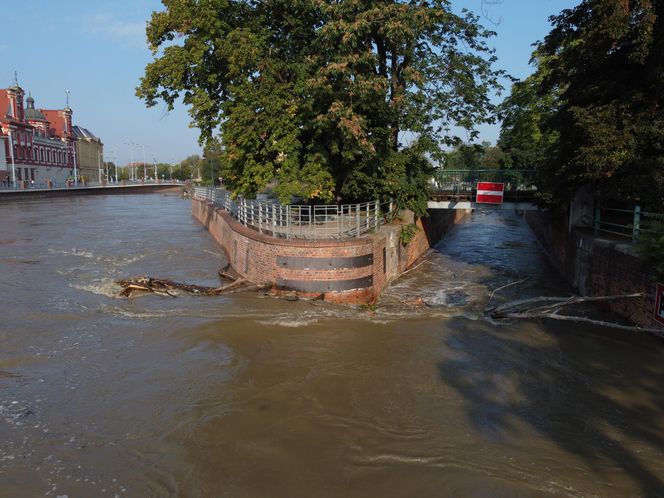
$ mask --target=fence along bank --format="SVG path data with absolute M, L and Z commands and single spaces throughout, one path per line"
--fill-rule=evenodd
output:
M 234 199 L 223 189 L 195 188 L 192 204 L 192 215 L 205 226 L 224 250 L 233 269 L 244 278 L 261 285 L 271 285 L 277 289 L 297 292 L 301 294 L 321 296 L 328 301 L 343 303 L 366 303 L 374 301 L 389 281 L 403 272 L 436 243 L 448 229 L 466 214 L 462 211 L 433 211 L 429 217 L 416 221 L 419 229 L 406 246 L 399 242 L 400 225 L 384 223 L 391 207 L 374 202 L 356 204 L 315 206 L 282 205 L 273 201 Z

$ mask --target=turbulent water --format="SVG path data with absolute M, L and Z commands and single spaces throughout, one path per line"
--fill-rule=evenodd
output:
M 481 313 L 490 300 L 570 292 L 553 274 L 523 222 L 514 216 L 480 211 L 455 228 L 420 266 L 392 284 L 374 310 L 334 306 L 318 302 L 292 302 L 251 294 L 216 297 L 117 297 L 116 278 L 147 275 L 212 286 L 225 257 L 209 235 L 190 217 L 190 202 L 171 195 L 137 195 L 39 200 L 0 205 L 0 497 L 223 497 L 660 496 L 664 494 L 664 355 L 661 342 L 652 337 L 589 326 L 531 322 L 492 324 Z

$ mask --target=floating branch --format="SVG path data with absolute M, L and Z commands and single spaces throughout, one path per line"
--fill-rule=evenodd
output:
M 585 317 L 559 314 L 565 307 L 576 304 L 590 302 L 601 302 L 642 297 L 641 293 L 623 295 L 588 297 L 577 296 L 565 297 L 553 297 L 543 296 L 510 302 L 494 308 L 488 308 L 486 311 L 492 319 L 533 319 L 546 318 L 558 320 L 579 322 L 625 330 L 649 333 L 664 339 L 664 330 L 660 329 L 625 325 L 592 319 Z
M 219 287 L 209 287 L 177 282 L 165 279 L 160 279 L 146 276 L 140 277 L 123 279 L 116 281 L 122 288 L 120 292 L 121 296 L 129 297 L 135 292 L 146 292 L 173 297 L 177 297 L 172 291 L 178 291 L 196 295 L 209 296 L 221 295 L 240 291 L 259 290 L 261 287 L 245 279 L 237 279 L 227 285 Z

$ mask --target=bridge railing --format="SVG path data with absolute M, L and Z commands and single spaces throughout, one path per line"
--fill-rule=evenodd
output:
M 324 239 L 344 239 L 358 237 L 376 229 L 384 222 L 385 214 L 389 212 L 389 207 L 376 201 L 352 204 L 332 205 L 283 205 L 274 200 L 256 200 L 239 197 L 234 198 L 230 192 L 222 188 L 196 187 L 194 191 L 194 198 L 211 201 L 217 206 L 225 210 L 241 223 L 262 233 L 278 238 L 319 240 Z
M 656 224 L 664 222 L 664 213 L 658 213 L 642 211 L 640 206 L 636 205 L 633 209 L 624 209 L 605 207 L 595 209 L 593 228 L 595 235 L 606 234 L 630 239 L 635 242 L 642 233 L 654 233 Z
M 454 170 L 439 168 L 434 172 L 434 185 L 437 190 L 442 191 L 465 193 L 470 193 L 474 191 L 478 182 L 496 182 L 505 184 L 505 192 L 515 192 L 532 191 L 537 190 L 535 183 L 536 170 L 502 170 L 488 169 L 466 170 Z

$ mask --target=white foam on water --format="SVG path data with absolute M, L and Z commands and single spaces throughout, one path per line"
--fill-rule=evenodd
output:
M 296 328 L 303 327 L 311 325 L 318 323 L 318 318 L 302 318 L 298 319 L 296 318 L 279 317 L 269 320 L 260 320 L 256 322 L 263 325 L 278 326 L 290 328 Z
M 110 279 L 102 279 L 100 280 L 95 280 L 88 283 L 71 283 L 68 285 L 72 288 L 111 298 L 120 298 L 119 291 L 120 293 L 120 288 L 114 280 Z

